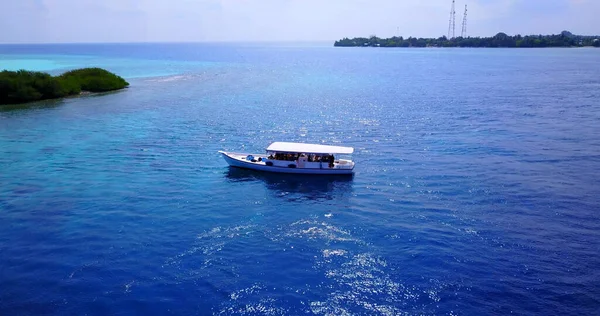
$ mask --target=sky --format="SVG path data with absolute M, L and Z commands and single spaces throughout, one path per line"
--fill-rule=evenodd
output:
M 448 34 L 451 0 L 0 0 L 0 43 L 67 43 L 90 42 L 165 42 L 270 41 L 330 41 L 345 37 L 370 36 L 388 37 L 396 35 L 419 37 L 437 37 Z M 456 34 L 460 34 L 465 3 L 468 7 L 467 33 L 471 36 L 492 36 L 500 31 L 509 34 L 557 34 L 564 30 L 583 35 L 600 35 L 600 0 L 456 0 Z

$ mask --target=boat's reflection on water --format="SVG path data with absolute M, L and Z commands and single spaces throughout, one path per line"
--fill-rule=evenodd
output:
M 263 172 L 233 167 L 230 167 L 225 173 L 227 179 L 232 182 L 261 182 L 265 184 L 266 188 L 275 192 L 278 196 L 299 195 L 303 198 L 314 199 L 331 199 L 352 194 L 353 175 L 314 175 L 292 174 L 286 174 Z

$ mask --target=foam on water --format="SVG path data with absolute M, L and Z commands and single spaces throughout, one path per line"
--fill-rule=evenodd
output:
M 215 227 L 198 235 L 197 244 L 185 252 L 168 259 L 164 269 L 176 264 L 183 275 L 191 275 L 208 277 L 210 273 L 209 268 L 217 263 L 231 262 L 232 249 L 239 247 L 250 234 L 269 242 L 262 244 L 262 249 L 278 249 L 263 264 L 269 265 L 281 260 L 280 254 L 286 252 L 294 252 L 297 257 L 295 261 L 288 261 L 287 266 L 306 260 L 313 261 L 311 271 L 297 271 L 301 275 L 290 276 L 283 280 L 259 281 L 246 285 L 242 277 L 244 271 L 255 264 L 250 260 L 243 264 L 227 265 L 227 270 L 231 269 L 234 278 L 228 288 L 220 290 L 227 292 L 228 299 L 215 310 L 215 314 L 238 314 L 251 315 L 259 313 L 271 314 L 294 313 L 312 313 L 320 315 L 349 315 L 359 313 L 373 313 L 388 315 L 412 314 L 435 310 L 432 306 L 440 300 L 439 294 L 447 285 L 439 280 L 431 279 L 427 288 L 420 289 L 414 286 L 407 286 L 393 278 L 398 278 L 397 268 L 389 265 L 384 259 L 371 253 L 369 244 L 359 239 L 353 238 L 350 232 L 314 218 L 300 220 L 283 226 L 272 227 L 266 223 L 260 226 L 252 224 L 229 227 Z M 303 284 L 295 284 L 293 280 L 308 272 L 307 282 Z M 192 265 L 190 271 L 180 270 L 190 264 L 185 261 L 202 263 L 200 266 Z M 312 300 L 307 298 L 315 295 L 314 289 L 319 289 L 320 294 Z M 291 295 L 298 301 L 291 304 L 287 297 Z

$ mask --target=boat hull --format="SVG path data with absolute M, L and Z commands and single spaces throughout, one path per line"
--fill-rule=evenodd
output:
M 260 171 L 277 173 L 300 174 L 312 174 L 335 175 L 349 175 L 353 174 L 353 169 L 347 168 L 331 168 L 327 167 L 319 168 L 293 168 L 278 166 L 269 166 L 262 162 L 254 162 L 245 160 L 243 154 L 228 153 L 221 151 L 220 152 L 225 160 L 230 166 L 240 168 Z

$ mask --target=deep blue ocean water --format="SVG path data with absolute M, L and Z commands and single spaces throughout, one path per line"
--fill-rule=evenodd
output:
M 0 315 L 148 315 L 152 314 L 331 315 L 600 315 L 600 49 L 412 49 L 336 48 L 318 44 L 138 44 L 0 45 L 0 68 L 40 70 L 55 74 L 75 67 L 98 66 L 117 72 L 132 84 L 125 91 L 42 102 L 26 107 L 10 107 L 0 111 Z M 297 141 L 355 146 L 356 173 L 353 178 L 267 175 L 229 168 L 217 150 L 260 152 L 272 141 Z

